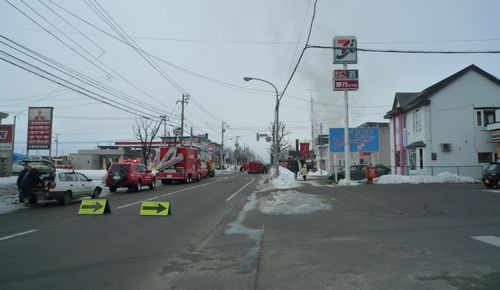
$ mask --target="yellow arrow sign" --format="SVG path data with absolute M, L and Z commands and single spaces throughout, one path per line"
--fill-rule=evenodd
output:
M 87 215 L 100 215 L 106 213 L 111 213 L 110 207 L 107 199 L 89 199 L 87 200 L 82 200 L 78 214 Z
M 157 215 L 166 216 L 170 214 L 170 204 L 171 203 L 167 202 L 144 201 L 143 201 L 141 205 L 140 215 L 151 215 L 155 216 Z

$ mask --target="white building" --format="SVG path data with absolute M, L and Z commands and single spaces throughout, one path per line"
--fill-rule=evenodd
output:
M 384 118 L 390 119 L 390 135 L 391 165 L 393 174 L 429 174 L 433 175 L 446 171 L 474 177 L 480 177 L 483 169 L 490 162 L 496 160 L 496 145 L 491 141 L 493 137 L 486 126 L 496 122 L 495 110 L 500 108 L 500 80 L 475 65 L 471 65 L 418 93 L 396 93 L 393 104 L 392 110 L 388 112 Z

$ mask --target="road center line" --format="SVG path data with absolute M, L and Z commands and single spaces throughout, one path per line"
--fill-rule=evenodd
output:
M 19 236 L 28 234 L 34 232 L 38 231 L 37 229 L 33 229 L 31 230 L 19 233 L 4 237 L 0 238 L 0 241 L 2 241 L 12 238 Z
M 178 193 L 192 189 L 204 186 L 215 183 L 223 181 L 229 178 L 226 177 L 209 183 L 206 183 L 190 187 L 179 190 L 165 194 L 159 196 L 153 197 L 146 199 L 148 201 L 153 200 Z M 134 202 L 129 204 L 123 205 L 116 208 L 114 209 L 117 210 L 122 209 L 128 207 L 142 203 L 142 199 L 141 201 Z
M 225 200 L 226 202 L 232 199 L 233 198 L 244 189 L 251 183 L 256 179 L 252 178 L 252 180 L 245 185 L 236 192 L 229 197 Z
M 488 244 L 498 247 L 500 247 L 500 238 L 496 236 L 472 236 L 472 238 Z

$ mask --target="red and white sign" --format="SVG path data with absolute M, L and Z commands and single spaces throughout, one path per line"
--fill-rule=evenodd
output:
M 308 158 L 310 157 L 309 143 L 300 143 L 300 149 L 299 153 L 301 157 Z
M 12 150 L 13 134 L 14 130 L 13 129 L 13 125 L 0 125 L 0 150 Z
M 355 36 L 335 36 L 333 46 L 334 44 L 334 59 L 333 64 L 357 64 L 357 41 Z
M 28 150 L 32 149 L 51 150 L 52 127 L 53 107 L 29 107 L 28 132 L 28 141 L 27 148 Z
M 342 79 L 340 80 L 334 80 L 334 90 L 338 90 L 342 91 L 347 90 L 358 90 L 359 86 L 359 81 L 357 80 Z
M 356 90 L 359 88 L 358 71 L 359 70 L 334 70 L 333 73 L 333 90 L 336 91 Z

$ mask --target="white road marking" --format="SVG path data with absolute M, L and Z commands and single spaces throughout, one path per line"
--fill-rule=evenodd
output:
M 500 193 L 500 191 L 498 190 L 483 190 L 481 191 L 496 193 Z
M 33 229 L 31 230 L 19 233 L 4 237 L 0 238 L 0 241 L 2 241 L 12 238 L 19 236 L 24 235 L 38 231 L 37 229 Z
M 165 194 L 159 196 L 153 197 L 146 199 L 148 201 L 153 200 L 167 196 L 168 196 L 181 192 L 196 188 L 219 182 L 223 181 L 229 178 L 226 177 L 209 183 L 205 183 L 195 186 L 189 187 L 176 191 Z M 114 209 L 117 210 L 122 209 L 128 207 L 142 203 L 142 201 L 139 201 L 120 206 Z
M 496 236 L 472 236 L 472 238 L 488 244 L 498 247 L 500 247 L 500 238 Z
M 226 202 L 232 199 L 233 198 L 244 189 L 256 179 L 252 178 L 252 180 L 245 185 L 236 192 L 229 197 L 225 200 Z

